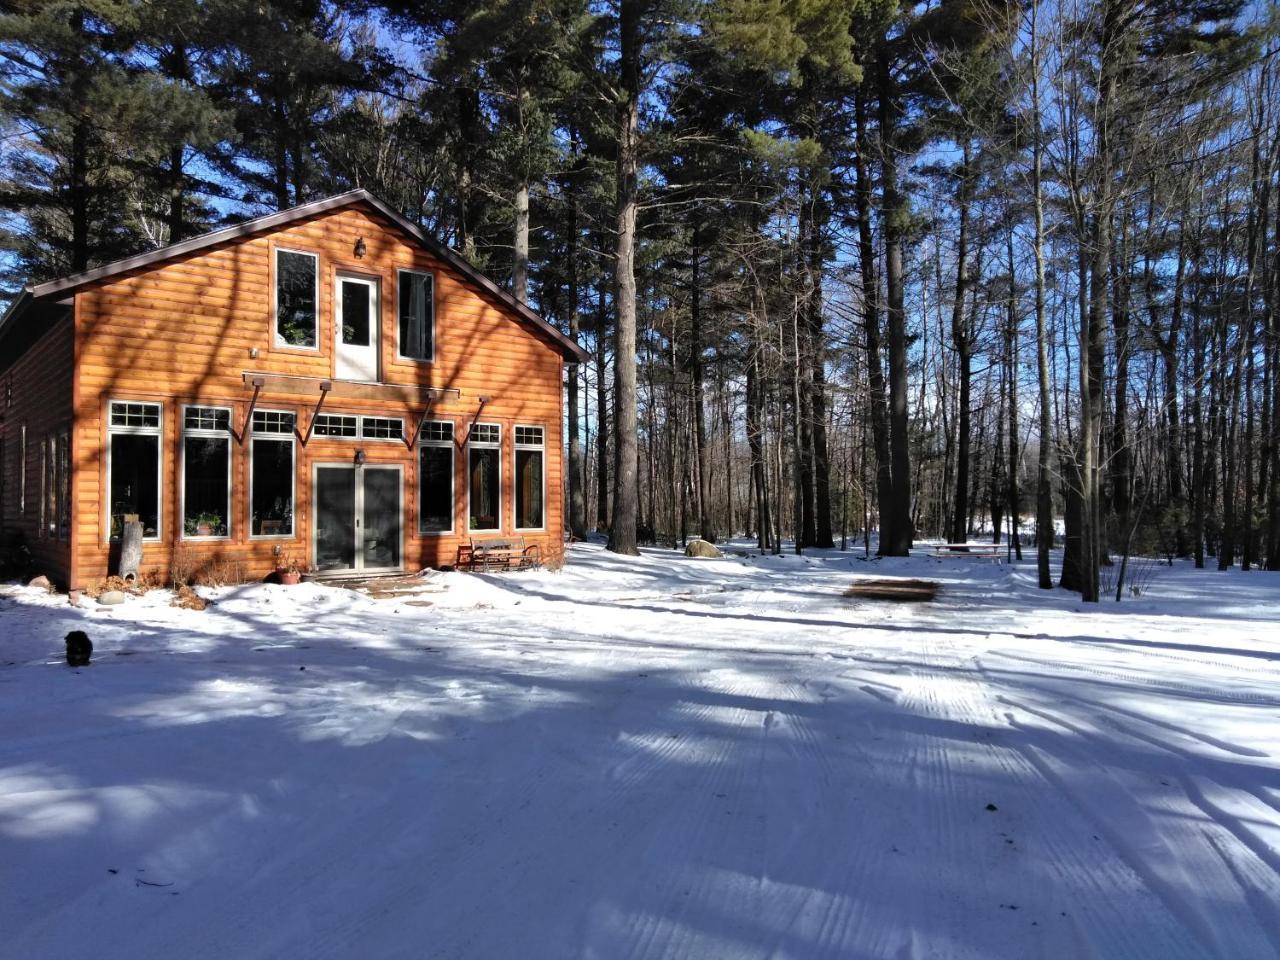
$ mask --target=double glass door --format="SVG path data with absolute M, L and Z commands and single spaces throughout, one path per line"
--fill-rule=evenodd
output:
M 400 466 L 322 464 L 315 467 L 314 490 L 314 553 L 316 567 L 322 571 L 374 571 L 399 569 L 402 565 L 402 475 Z

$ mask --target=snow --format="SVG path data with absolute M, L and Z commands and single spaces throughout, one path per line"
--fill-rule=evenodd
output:
M 577 544 L 564 571 L 500 575 L 429 574 L 417 594 L 380 600 L 334 587 L 256 585 L 202 592 L 216 601 L 206 612 L 171 608 L 165 590 L 107 608 L 15 586 L 0 593 L 0 958 L 439 957 L 490 958 L 1259 958 L 1280 956 L 1280 575 L 1163 568 L 1142 598 L 1087 607 L 1065 592 L 1036 590 L 1034 566 L 922 557 L 876 561 L 828 550 L 811 555 L 693 560 L 660 549 L 627 559 Z M 843 597 L 855 577 L 928 576 L 945 584 L 935 604 L 894 604 Z M 77 671 L 60 662 L 63 635 L 84 628 L 95 642 L 94 664 Z

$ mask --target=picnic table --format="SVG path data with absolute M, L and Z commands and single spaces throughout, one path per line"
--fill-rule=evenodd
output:
M 934 545 L 931 556 L 936 559 L 957 558 L 978 559 L 989 560 L 997 563 L 1001 562 L 1004 549 L 1003 545 L 991 543 L 944 543 Z
M 541 565 L 541 550 L 538 544 L 526 544 L 523 537 L 471 537 L 467 543 L 459 546 L 457 562 L 458 569 L 473 571 L 522 570 L 535 568 Z

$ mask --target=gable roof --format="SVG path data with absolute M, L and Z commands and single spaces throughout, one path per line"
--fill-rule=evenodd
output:
M 13 301 L 0 322 L 0 339 L 5 336 L 12 324 L 31 302 L 62 298 L 87 285 L 236 239 L 283 226 L 325 212 L 360 203 L 367 204 L 420 244 L 425 250 L 497 300 L 557 346 L 564 357 L 572 362 L 585 362 L 589 356 L 586 350 L 510 293 L 504 290 L 461 257 L 365 189 L 361 188 L 286 210 L 256 218 L 86 271 L 25 288 Z

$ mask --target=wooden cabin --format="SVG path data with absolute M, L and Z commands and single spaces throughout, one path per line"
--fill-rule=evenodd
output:
M 0 529 L 5 540 L 24 539 L 37 569 L 66 586 L 81 587 L 115 571 L 123 523 L 136 518 L 144 526 L 143 569 L 167 581 L 172 561 L 263 577 L 285 558 L 322 573 L 358 575 L 453 565 L 473 538 L 522 538 L 552 564 L 563 558 L 562 440 L 564 363 L 585 359 L 581 349 L 542 318 L 368 192 L 358 190 L 248 222 L 76 275 L 26 288 L 0 320 Z

